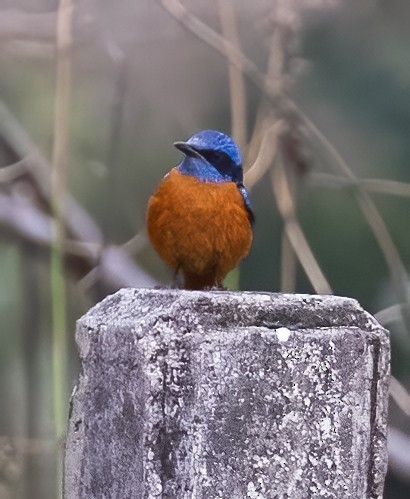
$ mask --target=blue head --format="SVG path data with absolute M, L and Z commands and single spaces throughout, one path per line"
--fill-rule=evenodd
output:
M 200 180 L 210 182 L 230 182 L 241 183 L 243 179 L 242 159 L 239 147 L 231 137 L 219 131 L 213 130 L 205 130 L 197 133 L 192 136 L 185 142 L 175 142 L 174 146 L 186 155 L 177 168 L 181 173 L 194 176 Z

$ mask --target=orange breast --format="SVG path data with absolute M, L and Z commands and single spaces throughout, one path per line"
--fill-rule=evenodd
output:
M 241 194 L 234 183 L 208 183 L 200 181 L 194 177 L 181 174 L 174 168 L 161 182 L 156 191 L 149 200 L 147 215 L 147 227 L 149 236 L 154 247 L 163 260 L 174 269 L 182 270 L 185 276 L 186 287 L 197 288 L 208 286 L 219 285 L 227 273 L 237 265 L 239 261 L 248 254 L 252 240 L 252 230 Z M 195 280 L 201 284 L 190 283 Z M 201 275 L 203 279 L 196 279 Z

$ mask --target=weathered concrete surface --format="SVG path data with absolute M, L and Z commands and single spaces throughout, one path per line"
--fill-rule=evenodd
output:
M 257 293 L 203 292 L 126 289 L 104 300 L 78 322 L 77 337 L 83 369 L 73 401 L 67 444 L 65 468 L 65 498 L 70 499 L 113 498 L 185 498 L 202 499 L 281 498 L 298 499 L 321 498 L 354 499 L 381 498 L 387 463 L 386 427 L 389 357 L 389 334 L 353 300 L 338 297 Z

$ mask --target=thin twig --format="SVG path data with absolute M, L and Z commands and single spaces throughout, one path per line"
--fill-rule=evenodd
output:
M 292 293 L 296 291 L 297 262 L 296 255 L 294 248 L 290 239 L 285 229 L 282 235 L 281 246 L 281 279 L 280 288 L 282 292 Z
M 26 157 L 19 161 L 18 161 L 13 164 L 0 168 L 0 183 L 8 183 L 13 181 L 25 174 L 27 171 L 27 163 L 31 158 Z
M 262 92 L 262 97 L 260 101 L 253 131 L 247 150 L 247 155 L 248 163 L 254 160 L 255 157 L 259 152 L 261 145 L 262 139 L 267 128 L 283 117 L 278 117 L 278 113 L 273 112 L 272 107 L 266 95 Z M 278 72 L 278 68 L 281 67 L 280 60 L 283 64 L 283 54 L 278 51 L 277 39 L 275 30 L 270 46 L 270 54 L 267 66 L 267 73 L 269 77 L 276 85 L 276 92 L 283 88 L 282 74 Z
M 110 104 L 109 119 L 109 124 L 110 128 L 107 140 L 107 155 L 108 175 L 107 182 L 108 190 L 106 198 L 106 212 L 105 223 L 103 226 L 105 235 L 108 240 L 113 240 L 113 230 L 117 225 L 118 210 L 114 210 L 111 208 L 117 204 L 120 191 L 119 186 L 119 162 L 125 104 L 128 75 L 128 61 L 126 56 L 118 45 L 114 41 L 110 41 L 108 47 L 108 52 L 110 53 L 113 64 L 114 78 L 114 86 Z
M 73 9 L 72 0 L 60 0 L 57 15 L 56 40 L 56 77 L 54 123 L 54 138 L 52 160 L 51 183 L 51 205 L 54 218 L 54 235 L 51 256 L 51 267 L 50 276 L 51 280 L 52 336 L 53 341 L 52 348 L 53 383 L 54 418 L 56 437 L 60 438 L 65 432 L 66 412 L 68 396 L 67 375 L 68 356 L 67 343 L 67 325 L 66 292 L 64 261 L 64 219 L 62 214 L 65 210 L 66 172 L 67 166 L 69 122 L 71 93 L 71 57 L 72 33 L 72 17 Z M 58 455 L 57 482 L 58 497 L 62 496 L 61 484 L 62 474 L 62 456 Z
M 148 241 L 147 236 L 144 232 L 139 232 L 125 243 L 122 245 L 122 249 L 129 255 L 134 255 L 147 245 Z
M 402 305 L 396 304 L 379 311 L 374 315 L 378 322 L 385 326 L 393 322 L 399 321 L 403 321 L 402 309 Z
M 281 158 L 275 162 L 275 166 L 272 171 L 272 187 L 279 211 L 285 224 L 285 231 L 296 255 L 312 285 L 316 293 L 321 294 L 331 294 L 332 290 L 317 262 L 300 226 L 296 216 L 293 200 L 284 167 Z
M 282 231 L 281 242 L 281 277 L 280 290 L 283 292 L 294 292 L 296 289 L 297 267 L 297 255 L 289 236 L 289 229 L 285 220 L 284 230 Z M 279 155 L 280 161 L 283 165 L 283 170 L 282 174 L 286 177 L 291 205 L 292 207 L 292 217 L 296 220 L 297 207 L 296 178 L 296 170 L 289 160 L 285 161 L 282 151 Z M 276 196 L 277 202 L 279 202 L 277 196 L 280 195 L 277 191 Z
M 64 266 L 64 225 L 62 213 L 65 209 L 64 201 L 65 197 L 66 176 L 68 141 L 68 127 L 70 103 L 71 69 L 70 49 L 71 45 L 72 13 L 73 6 L 71 0 L 60 0 L 57 19 L 57 55 L 54 126 L 54 136 L 51 185 L 52 205 L 54 220 L 54 242 L 52 247 L 51 264 L 51 277 L 53 340 L 53 381 L 55 429 L 57 438 L 64 434 L 68 394 L 67 379 L 67 365 L 66 296 Z
M 389 425 L 388 432 L 388 439 L 387 439 L 389 459 L 389 468 L 393 473 L 395 475 L 405 482 L 410 482 L 410 439 L 408 434 Z
M 233 64 L 227 58 L 228 64 L 230 95 L 230 102 L 232 130 L 232 136 L 243 150 L 247 144 L 247 119 L 246 96 L 246 90 L 244 76 L 242 71 L 237 66 Z M 240 42 L 233 0 L 219 0 L 219 12 L 221 23 L 223 36 L 235 47 L 240 51 Z
M 250 166 L 245 175 L 245 184 L 250 190 L 257 183 L 268 170 L 271 165 L 272 165 L 276 155 L 279 136 L 283 126 L 281 121 L 272 122 L 272 120 L 267 120 L 264 127 L 263 134 L 257 156 L 252 165 Z
M 178 0 L 156 0 L 170 14 L 187 29 L 198 38 L 213 48 L 222 55 L 229 59 L 229 61 L 246 74 L 254 83 L 259 88 L 273 99 L 275 100 L 279 97 L 276 93 L 276 85 L 259 70 L 256 64 L 244 55 L 240 50 L 193 14 Z
M 366 191 L 370 192 L 374 192 L 393 195 L 403 197 L 410 197 L 410 184 L 398 181 L 383 179 L 359 179 L 359 183 Z
M 410 395 L 402 384 L 392 375 L 390 378 L 390 385 L 389 392 L 392 398 L 400 409 L 408 416 L 410 416 Z
M 348 179 L 348 178 L 322 172 L 311 172 L 308 179 L 311 185 L 314 186 L 337 188 L 342 188 L 361 187 L 369 192 L 391 195 L 399 197 L 410 197 L 410 183 L 386 179 L 381 179 L 367 178 L 352 180 Z
M 285 82 L 287 75 L 287 45 L 285 41 L 286 36 L 286 26 L 280 22 L 275 22 L 271 42 L 271 50 L 268 68 L 267 77 L 276 84 L 275 93 L 279 95 L 283 94 L 285 87 Z M 289 231 L 293 230 L 296 235 L 297 230 L 292 229 L 293 223 L 283 218 L 284 224 L 281 236 L 280 281 L 280 290 L 284 292 L 294 292 L 296 288 L 297 266 L 297 255 L 289 235 Z M 297 201 L 295 183 L 295 169 L 293 164 L 289 164 L 290 168 L 284 163 L 285 159 L 283 152 L 283 138 L 288 132 L 288 124 L 285 116 L 281 115 L 282 129 L 277 139 L 277 146 L 279 149 L 278 160 L 275 164 L 276 168 L 284 167 L 282 173 L 286 181 L 288 188 L 287 192 L 280 193 L 279 190 L 274 191 L 276 198 L 277 204 L 280 205 L 285 196 L 289 195 L 289 204 L 291 208 L 291 219 L 297 222 L 296 213 L 297 209 L 296 205 Z M 273 7 L 272 16 L 273 19 L 280 19 L 280 12 L 285 8 L 284 4 L 288 3 L 288 0 L 278 0 Z M 276 172 L 272 172 L 273 179 Z M 264 95 L 263 101 L 267 101 Z M 282 216 L 285 214 L 281 212 Z

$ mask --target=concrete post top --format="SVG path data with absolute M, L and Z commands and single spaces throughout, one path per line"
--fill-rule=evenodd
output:
M 87 312 L 78 322 L 82 326 L 91 326 L 109 321 L 111 325 L 132 326 L 137 318 L 140 323 L 142 317 L 147 321 L 177 317 L 179 322 L 189 322 L 193 310 L 201 315 L 202 325 L 229 327 L 260 327 L 272 329 L 283 327 L 291 329 L 304 329 L 350 327 L 356 327 L 369 332 L 377 330 L 389 334 L 355 299 L 329 295 L 313 295 L 258 292 L 238 292 L 213 290 L 207 291 L 192 291 L 169 289 L 146 289 L 124 288 L 106 298 Z

